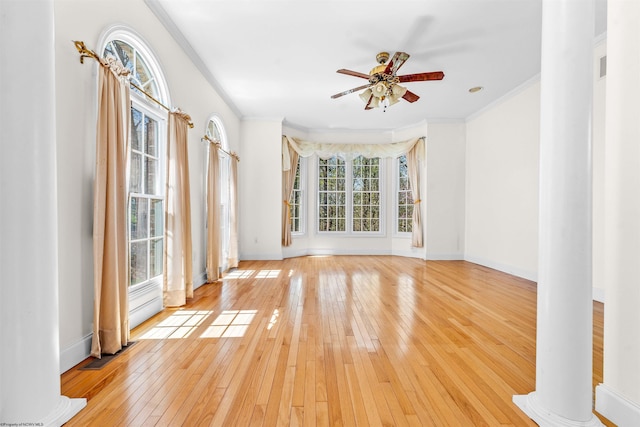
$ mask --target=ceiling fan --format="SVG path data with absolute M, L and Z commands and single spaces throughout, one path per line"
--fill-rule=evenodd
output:
M 375 57 L 379 65 L 375 67 L 367 74 L 345 69 L 340 69 L 336 72 L 362 78 L 368 80 L 368 84 L 363 85 L 331 96 L 334 99 L 360 90 L 365 89 L 359 96 L 365 103 L 365 110 L 376 108 L 382 106 L 385 111 L 388 106 L 397 103 L 401 97 L 411 103 L 418 100 L 419 96 L 399 84 L 409 82 L 437 80 L 441 80 L 445 77 L 442 71 L 429 72 L 396 76 L 398 70 L 406 61 L 411 56 L 404 52 L 396 52 L 390 62 L 388 52 L 381 52 Z

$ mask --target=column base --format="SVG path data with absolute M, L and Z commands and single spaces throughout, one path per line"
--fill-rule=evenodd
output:
M 85 398 L 69 398 L 65 396 L 59 396 L 58 402 L 54 411 L 38 424 L 36 425 L 42 425 L 46 427 L 59 427 L 66 423 L 86 406 L 87 402 Z
M 551 412 L 539 405 L 538 401 L 536 397 L 536 392 L 532 392 L 527 395 L 513 395 L 513 402 L 528 416 L 541 427 L 578 427 L 603 426 L 602 422 L 595 414 L 591 414 L 591 418 L 587 421 L 577 421 L 565 418 Z

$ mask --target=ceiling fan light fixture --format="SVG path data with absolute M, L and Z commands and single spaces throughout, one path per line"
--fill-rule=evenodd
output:
M 372 91 L 374 96 L 379 98 L 383 97 L 387 94 L 388 90 L 388 86 L 384 83 L 386 82 L 379 82 L 374 86 Z
M 400 97 L 404 96 L 407 91 L 407 88 L 397 84 L 396 84 L 392 86 L 391 91 L 394 97 L 395 96 L 397 98 L 402 98 Z
M 371 97 L 372 96 L 372 92 L 371 89 L 367 89 L 358 95 L 363 102 L 367 103 Z

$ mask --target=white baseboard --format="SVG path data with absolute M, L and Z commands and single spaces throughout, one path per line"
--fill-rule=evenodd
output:
M 477 264 L 481 265 L 500 271 L 519 277 L 529 280 L 533 281 L 537 281 L 537 272 L 533 271 L 526 270 L 521 268 L 509 265 L 496 262 L 472 255 L 466 254 L 464 256 L 464 260 Z
M 193 278 L 193 286 L 194 290 L 198 288 L 204 284 L 207 283 L 207 275 L 206 270 Z
M 464 254 L 459 253 L 457 254 L 437 254 L 439 253 L 433 254 L 429 253 L 425 256 L 427 260 L 459 260 L 464 260 Z
M 537 272 L 528 271 L 515 267 L 495 262 L 471 255 L 466 254 L 463 258 L 458 258 L 464 260 L 500 271 L 519 277 L 536 282 L 537 282 Z M 598 302 L 605 303 L 605 289 L 593 287 L 592 292 L 592 299 Z
M 605 290 L 601 288 L 599 288 L 593 287 L 593 300 L 599 302 L 604 303 L 605 301 Z
M 599 384 L 595 390 L 596 394 L 595 409 L 609 420 L 619 426 L 640 426 L 640 405 L 625 398 L 604 384 Z
M 327 249 L 319 248 L 308 248 L 310 249 L 289 250 L 283 249 L 283 258 L 290 258 L 304 256 L 330 256 L 334 255 L 339 256 L 347 256 L 351 255 L 358 256 L 365 256 L 369 255 L 373 256 L 378 255 L 399 255 L 389 250 L 373 250 L 367 249 L 363 250 L 343 249 L 339 249 L 331 248 Z
M 258 254 L 253 254 L 250 253 L 246 254 L 240 254 L 239 260 L 244 260 L 282 260 L 283 258 L 282 253 L 274 254 L 266 254 L 262 253 Z
M 60 354 L 60 373 L 62 374 L 90 356 L 92 337 L 93 333 L 90 333 L 74 344 L 62 350 Z

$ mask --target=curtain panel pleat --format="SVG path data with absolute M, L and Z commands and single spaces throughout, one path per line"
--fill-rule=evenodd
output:
M 423 232 L 421 220 L 422 216 L 421 212 L 420 185 L 420 170 L 424 156 L 424 142 L 420 139 L 407 154 L 407 166 L 409 178 L 409 182 L 414 203 L 412 219 L 412 247 L 421 248 L 423 247 Z
M 230 163 L 230 167 L 229 202 L 229 219 L 230 229 L 228 261 L 228 268 L 237 268 L 239 263 L 238 242 L 238 222 L 237 218 L 238 212 L 238 158 L 235 156 L 231 156 Z
M 97 137 L 96 140 L 96 174 L 94 183 L 93 230 L 94 265 L 94 316 L 91 355 L 98 358 L 103 354 L 114 354 L 128 344 L 129 336 L 128 295 L 128 263 L 129 253 L 127 237 L 127 188 L 126 175 L 128 156 L 128 143 L 130 112 L 129 84 L 125 77 L 121 66 L 103 59 L 99 70 Z
M 206 266 L 207 282 L 216 282 L 220 277 L 220 176 L 220 158 L 217 144 L 209 142 L 209 146 L 207 176 L 207 247 Z
M 163 283 L 164 305 L 169 308 L 186 304 L 186 298 L 193 298 L 192 248 L 190 195 L 188 153 L 187 145 L 188 123 L 183 113 L 172 111 L 169 116 L 167 151 L 165 213 L 164 279 Z
M 299 157 L 298 153 L 290 147 L 286 137 L 283 137 L 282 144 L 283 161 L 284 169 L 282 173 L 282 195 L 283 199 L 282 216 L 282 246 L 288 247 L 292 244 L 291 228 L 290 199 L 292 193 L 295 180 L 297 165 Z M 288 158 L 288 165 L 284 164 L 285 158 Z

